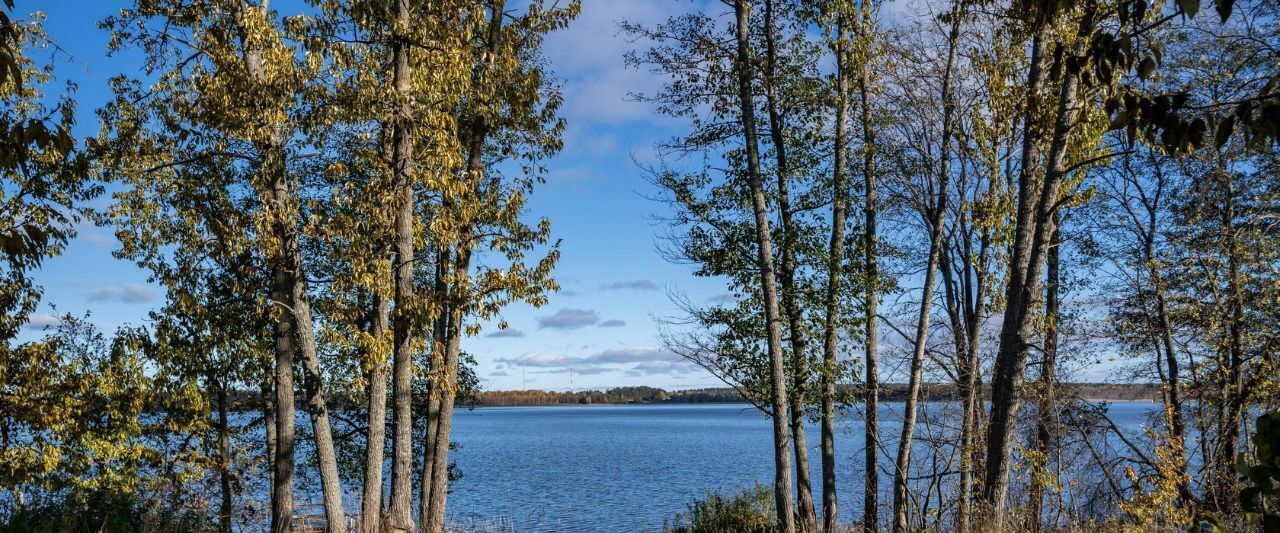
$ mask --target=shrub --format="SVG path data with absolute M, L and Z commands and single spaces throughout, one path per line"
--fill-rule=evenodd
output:
M 774 504 L 771 488 L 758 484 L 752 488 L 744 489 L 726 496 L 708 490 L 706 497 L 689 505 L 687 511 L 676 515 L 672 524 L 664 524 L 664 531 L 671 533 L 721 533 L 725 532 L 764 533 L 775 531 Z
M 51 497 L 14 509 L 0 521 L 0 533 L 198 533 L 216 531 L 215 527 L 206 516 L 192 511 L 143 501 L 136 494 L 106 491 L 96 491 L 91 493 L 71 494 L 61 497 Z

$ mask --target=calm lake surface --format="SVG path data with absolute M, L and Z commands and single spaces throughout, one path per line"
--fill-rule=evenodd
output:
M 465 476 L 453 484 L 448 503 L 450 520 L 460 524 L 502 524 L 523 531 L 576 532 L 627 532 L 660 530 L 664 522 L 710 490 L 728 491 L 772 481 L 771 422 L 746 404 L 665 404 L 661 405 L 480 408 L 455 411 L 454 440 L 462 446 L 450 454 Z M 843 521 L 851 521 L 861 513 L 863 450 L 861 415 L 845 415 L 836 429 L 838 496 Z M 1158 403 L 1111 403 L 1109 416 L 1125 430 L 1137 431 Z M 940 438 L 960 422 L 957 405 L 931 404 L 929 416 L 941 427 L 934 430 Z M 900 402 L 881 406 L 881 431 L 887 440 L 895 440 L 900 430 Z M 807 433 L 817 505 L 821 505 L 818 425 L 811 424 Z M 892 477 L 891 459 L 883 453 L 881 487 L 887 499 Z M 929 440 L 930 428 L 923 424 L 916 431 L 917 439 Z M 917 459 L 928 461 L 929 449 L 912 447 Z

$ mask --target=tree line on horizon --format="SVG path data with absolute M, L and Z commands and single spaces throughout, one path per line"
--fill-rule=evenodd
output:
M 1280 5 L 1275 0 L 1151 3 L 1144 0 L 951 0 L 902 5 L 844 0 L 724 0 L 655 24 L 619 23 L 636 48 L 624 61 L 662 80 L 659 90 L 632 95 L 682 125 L 642 167 L 668 206 L 663 255 L 729 285 L 737 301 L 708 305 L 673 295 L 683 315 L 663 319 L 667 348 L 703 366 L 771 418 L 774 455 L 773 526 L 778 531 L 894 530 L 1276 529 L 1279 420 L 1260 414 L 1276 409 L 1280 300 L 1280 178 L 1276 147 L 1280 134 Z M 454 404 L 481 394 L 463 343 L 513 303 L 545 305 L 559 252 L 546 218 L 532 218 L 525 204 L 563 144 L 562 95 L 540 44 L 578 15 L 580 2 L 480 0 L 309 0 L 289 14 L 265 0 L 134 0 L 100 23 L 114 53 L 138 53 L 143 69 L 113 77 L 97 135 L 76 139 L 74 84 L 57 91 L 39 14 L 15 19 L 13 0 L 0 0 L 0 251 L 4 258 L 0 288 L 0 516 L 10 528 L 39 523 L 48 530 L 291 530 L 301 526 L 296 492 L 316 488 L 327 531 L 445 531 Z M 110 224 L 121 244 L 115 255 L 145 268 L 167 295 L 146 326 L 101 332 L 84 317 L 64 317 L 38 341 L 16 341 L 41 299 L 32 275 L 64 249 L 81 223 Z M 1071 371 L 1109 367 L 1129 382 L 1159 384 L 1161 408 L 1135 435 L 1067 386 Z M 884 374 L 906 379 L 899 435 L 880 431 Z M 863 464 L 862 502 L 837 502 L 837 460 Z M 835 456 L 839 417 L 862 421 L 862 458 Z M 891 458 L 891 499 L 881 503 L 881 458 Z M 821 423 L 816 447 L 806 434 L 806 418 Z M 810 479 L 812 450 L 818 450 L 821 480 Z

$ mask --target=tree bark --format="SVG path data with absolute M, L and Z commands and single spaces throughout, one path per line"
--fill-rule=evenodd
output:
M 231 449 L 229 431 L 229 413 L 227 388 L 220 380 L 210 380 L 216 391 L 216 399 L 218 403 L 218 413 L 217 428 L 218 434 L 219 476 L 221 500 L 218 512 L 219 528 L 223 533 L 230 533 L 232 529 L 233 508 L 232 493 L 232 484 L 230 467 L 231 463 Z
M 832 225 L 829 246 L 827 291 L 825 304 L 823 365 L 822 380 L 823 390 L 822 399 L 821 442 L 823 497 L 823 531 L 834 532 L 838 530 L 839 521 L 835 465 L 835 403 L 838 366 L 838 349 L 840 300 L 845 250 L 845 229 L 847 214 L 847 195 L 845 179 L 847 132 L 848 84 L 845 61 L 845 15 L 840 14 L 837 21 L 837 35 L 835 47 L 837 96 L 834 141 L 832 196 Z
M 276 533 L 287 533 L 292 531 L 293 495 L 295 467 L 295 428 L 296 422 L 293 375 L 293 364 L 294 354 L 292 318 L 281 309 L 277 309 L 273 321 L 273 330 L 275 357 L 276 410 L 276 440 L 272 486 L 272 531 Z M 283 268 L 277 264 L 274 268 L 272 301 L 285 302 L 288 298 L 284 289 L 287 285 L 286 275 Z M 279 256 L 275 262 L 279 264 Z
M 1048 456 L 1051 444 L 1056 434 L 1056 367 L 1058 347 L 1058 323 L 1060 319 L 1060 238 L 1059 217 L 1056 212 L 1053 217 L 1053 229 L 1046 267 L 1045 313 L 1046 323 L 1043 358 L 1040 379 L 1040 399 L 1036 421 L 1035 453 L 1032 465 L 1027 518 L 1029 529 L 1040 532 L 1042 525 L 1044 492 L 1048 475 Z
M 433 379 L 427 379 L 428 406 L 427 427 L 420 479 L 419 512 L 419 526 L 427 530 L 430 514 L 430 499 L 433 478 L 436 435 L 440 409 L 440 401 L 437 387 L 433 383 Z M 443 365 L 447 359 L 447 352 L 450 313 L 445 309 L 434 320 L 432 337 L 433 341 L 431 350 L 438 355 L 431 358 L 431 365 L 439 364 Z M 448 294 L 448 283 L 446 279 L 451 263 L 449 251 L 447 247 L 438 250 L 435 265 L 434 298 L 440 302 L 446 302 Z M 428 376 L 432 376 L 436 369 L 429 369 Z
M 775 499 L 778 526 L 782 532 L 789 533 L 795 531 L 792 496 L 790 449 L 789 406 L 787 395 L 786 371 L 781 345 L 780 318 L 767 202 L 760 170 L 756 130 L 755 107 L 752 88 L 753 76 L 749 38 L 750 0 L 735 0 L 737 54 L 735 68 L 737 76 L 741 119 L 745 143 L 748 179 L 754 214 L 761 288 L 764 296 L 768 354 L 771 365 L 771 402 L 774 438 L 775 478 Z
M 1033 116 L 1029 112 L 1024 123 L 1023 167 L 1020 171 L 1018 211 L 1015 229 L 1013 254 L 1005 293 L 1006 307 L 992 381 L 991 417 L 989 426 L 983 501 L 990 508 L 994 528 L 1006 526 L 1008 473 L 1014 424 L 1018 410 L 1027 357 L 1036 330 L 1033 312 L 1041 295 L 1041 273 L 1044 266 L 1052 222 L 1049 217 L 1057 208 L 1059 187 L 1065 175 L 1065 156 L 1068 137 L 1076 122 L 1079 74 L 1063 68 L 1064 75 L 1059 88 L 1053 132 L 1046 161 L 1043 182 L 1037 182 L 1033 166 L 1038 159 L 1035 144 L 1039 137 Z M 1042 21 L 1033 42 L 1033 53 L 1028 85 L 1033 104 L 1042 84 L 1045 46 L 1051 30 L 1048 21 Z M 1086 9 L 1080 24 L 1074 55 L 1081 56 L 1092 31 L 1094 10 Z
M 780 245 L 781 261 L 779 276 L 781 291 L 781 307 L 786 316 L 792 357 L 793 389 L 790 394 L 791 428 L 796 465 L 797 507 L 801 531 L 816 531 L 818 526 L 812 492 L 811 475 L 804 424 L 804 402 L 809 370 L 808 366 L 805 337 L 802 324 L 802 314 L 795 287 L 795 260 L 793 224 L 789 193 L 790 169 L 785 136 L 785 118 L 779 110 L 779 95 L 775 75 L 777 61 L 773 1 L 765 0 L 766 59 L 763 70 L 770 135 L 777 166 L 778 202 L 781 241 Z
M 287 243 L 286 249 L 293 262 L 291 281 L 292 291 L 291 300 L 303 363 L 304 390 L 308 412 L 313 429 L 317 461 L 319 465 L 327 532 L 345 532 L 347 528 L 345 513 L 342 502 L 342 493 L 322 377 L 320 372 L 309 298 L 302 269 L 302 262 L 296 232 L 281 240 Z
M 950 188 L 950 149 L 952 138 L 954 106 L 951 82 L 960 27 L 964 14 L 963 0 L 958 0 L 955 5 L 948 42 L 948 51 L 942 79 L 943 114 L 938 177 L 939 184 L 936 202 L 931 211 L 925 213 L 930 232 L 930 242 L 924 283 L 910 369 L 903 424 L 895 466 L 894 489 L 894 533 L 904 533 L 909 530 L 907 497 L 911 450 L 916 419 L 933 298 L 946 224 L 945 218 Z
M 1157 323 L 1159 330 L 1159 341 L 1163 351 L 1165 370 L 1164 374 L 1167 390 L 1165 396 L 1168 406 L 1167 424 L 1176 449 L 1174 454 L 1180 463 L 1178 488 L 1180 500 L 1183 505 L 1191 505 L 1196 499 L 1191 490 L 1186 453 L 1186 445 L 1180 374 L 1180 365 L 1172 336 L 1172 322 L 1169 312 L 1163 277 L 1157 261 L 1155 246 L 1155 236 L 1158 229 L 1157 212 L 1159 202 L 1164 193 L 1165 177 L 1157 164 L 1154 168 L 1157 181 L 1154 205 L 1147 205 L 1147 229 L 1143 236 L 1143 258 L 1148 269 L 1157 306 Z
M 448 321 L 443 325 L 446 342 L 443 372 L 439 374 L 438 393 L 433 390 L 433 398 L 438 398 L 438 404 L 432 404 L 432 410 L 438 405 L 434 431 L 430 432 L 430 485 L 424 492 L 423 497 L 428 499 L 424 532 L 443 533 L 448 489 L 448 456 L 452 425 L 452 414 L 457 393 L 463 318 L 472 298 L 469 276 L 472 259 L 473 224 L 467 219 L 461 224 L 452 258 L 452 267 L 445 284 L 445 311 Z M 483 155 L 491 126 L 484 114 L 477 113 L 469 126 L 467 143 L 468 155 L 465 172 L 468 189 L 474 197 L 481 193 L 485 166 Z M 492 0 L 489 6 L 489 20 L 486 31 L 485 44 L 487 51 L 480 65 L 479 80 L 487 80 L 487 73 L 500 58 L 505 0 Z
M 1226 368 L 1220 386 L 1223 398 L 1221 428 L 1216 450 L 1212 480 L 1213 502 L 1217 511 L 1226 514 L 1236 513 L 1239 506 L 1237 496 L 1239 480 L 1235 465 L 1237 448 L 1239 446 L 1245 401 L 1248 394 L 1243 387 L 1244 348 L 1243 344 L 1245 307 L 1239 245 L 1235 217 L 1234 183 L 1231 173 L 1225 169 L 1221 169 L 1218 176 L 1223 182 L 1223 204 L 1221 208 L 1221 227 L 1228 264 L 1227 291 L 1229 315 L 1227 319 Z
M 335 531 L 345 530 L 346 526 L 332 437 L 318 364 L 311 312 L 299 243 L 298 210 L 288 179 L 284 140 L 277 133 L 254 142 L 261 161 L 258 171 L 276 248 L 270 251 L 273 274 L 272 300 L 280 309 L 272 309 L 277 363 L 278 440 L 276 470 L 273 476 L 272 531 L 291 531 L 293 474 L 295 454 L 293 380 L 294 342 L 303 360 L 306 403 L 313 427 L 317 459 L 319 464 L 327 527 Z M 235 4 L 236 30 L 240 33 L 242 58 L 251 81 L 262 91 L 272 82 L 263 63 L 262 51 L 249 45 L 249 11 L 268 12 L 268 2 L 254 8 L 243 2 Z
M 468 298 L 469 284 L 465 281 L 469 272 L 471 257 L 469 245 L 463 244 L 458 251 L 452 274 L 453 284 L 450 295 L 448 332 L 445 364 L 439 395 L 439 412 L 434 434 L 433 459 L 427 516 L 428 521 L 425 530 L 432 533 L 444 532 L 446 502 L 448 490 L 448 455 L 452 424 L 452 415 L 457 389 L 457 378 L 460 354 L 461 326 L 463 315 L 462 299 Z
M 365 533 L 378 533 L 381 525 L 386 432 L 387 381 L 386 362 L 382 357 L 370 358 L 370 367 L 366 373 L 368 401 L 368 429 L 366 443 L 365 467 L 360 520 L 360 532 Z M 389 301 L 384 295 L 376 294 L 373 299 L 373 313 L 370 334 L 377 342 L 386 337 L 389 318 Z
M 858 66 L 859 75 L 858 81 L 861 107 L 861 121 L 863 140 L 864 208 L 864 268 L 866 273 L 865 306 L 866 310 L 865 353 L 865 394 L 864 421 L 865 445 L 864 465 L 865 469 L 863 527 L 867 533 L 874 533 L 879 530 L 878 501 L 879 482 L 878 459 L 879 436 L 878 427 L 878 330 L 879 276 L 878 267 L 877 202 L 875 133 L 870 106 L 870 77 L 865 60 Z M 858 25 L 860 38 L 872 40 L 872 14 L 864 7 L 862 22 Z
M 413 122 L 411 102 L 411 77 L 409 32 L 411 21 L 409 0 L 396 0 L 391 44 L 392 82 L 397 101 L 393 122 L 391 167 L 394 174 L 395 197 L 398 203 L 395 218 L 395 234 L 394 295 L 395 301 L 392 373 L 394 429 L 392 447 L 392 482 L 389 508 L 386 514 L 386 528 L 391 531 L 413 531 L 411 514 L 413 449 L 412 440 L 413 421 L 411 380 L 413 372 L 412 341 L 415 335 L 414 275 L 415 233 L 415 187 L 413 182 L 415 129 Z
M 278 438 L 276 414 L 277 399 L 273 385 L 274 381 L 274 361 L 264 365 L 264 373 L 262 380 L 260 394 L 261 409 L 262 409 L 266 451 L 264 461 L 271 480 L 270 497 L 272 524 L 275 524 L 275 510 L 276 474 L 276 462 L 278 446 Z M 273 328 L 273 339 L 278 339 L 275 333 Z M 271 531 L 278 531 L 273 527 Z

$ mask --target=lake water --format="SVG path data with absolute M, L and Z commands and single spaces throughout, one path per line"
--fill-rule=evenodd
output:
M 666 404 L 662 405 L 481 408 L 455 411 L 454 440 L 462 446 L 450 454 L 465 476 L 454 484 L 448 503 L 450 520 L 462 524 L 500 521 L 521 531 L 582 532 L 627 532 L 659 530 L 664 522 L 710 490 L 727 491 L 772 481 L 771 422 L 758 411 L 746 404 Z M 860 414 L 841 418 L 836 434 L 838 497 L 843 523 L 860 516 L 863 470 L 863 431 Z M 934 404 L 928 413 L 937 426 L 918 425 L 916 439 L 945 443 L 960 419 L 955 404 Z M 1134 432 L 1159 405 L 1150 403 L 1114 403 L 1109 408 L 1110 417 L 1120 426 Z M 898 439 L 901 404 L 883 404 L 880 417 L 882 434 L 889 443 Z M 820 506 L 820 466 L 818 426 L 812 423 L 807 430 L 816 499 Z M 891 458 L 897 444 L 891 444 L 882 455 L 882 502 L 888 502 L 892 479 Z M 929 444 L 920 443 L 912 452 L 923 461 L 929 461 Z

